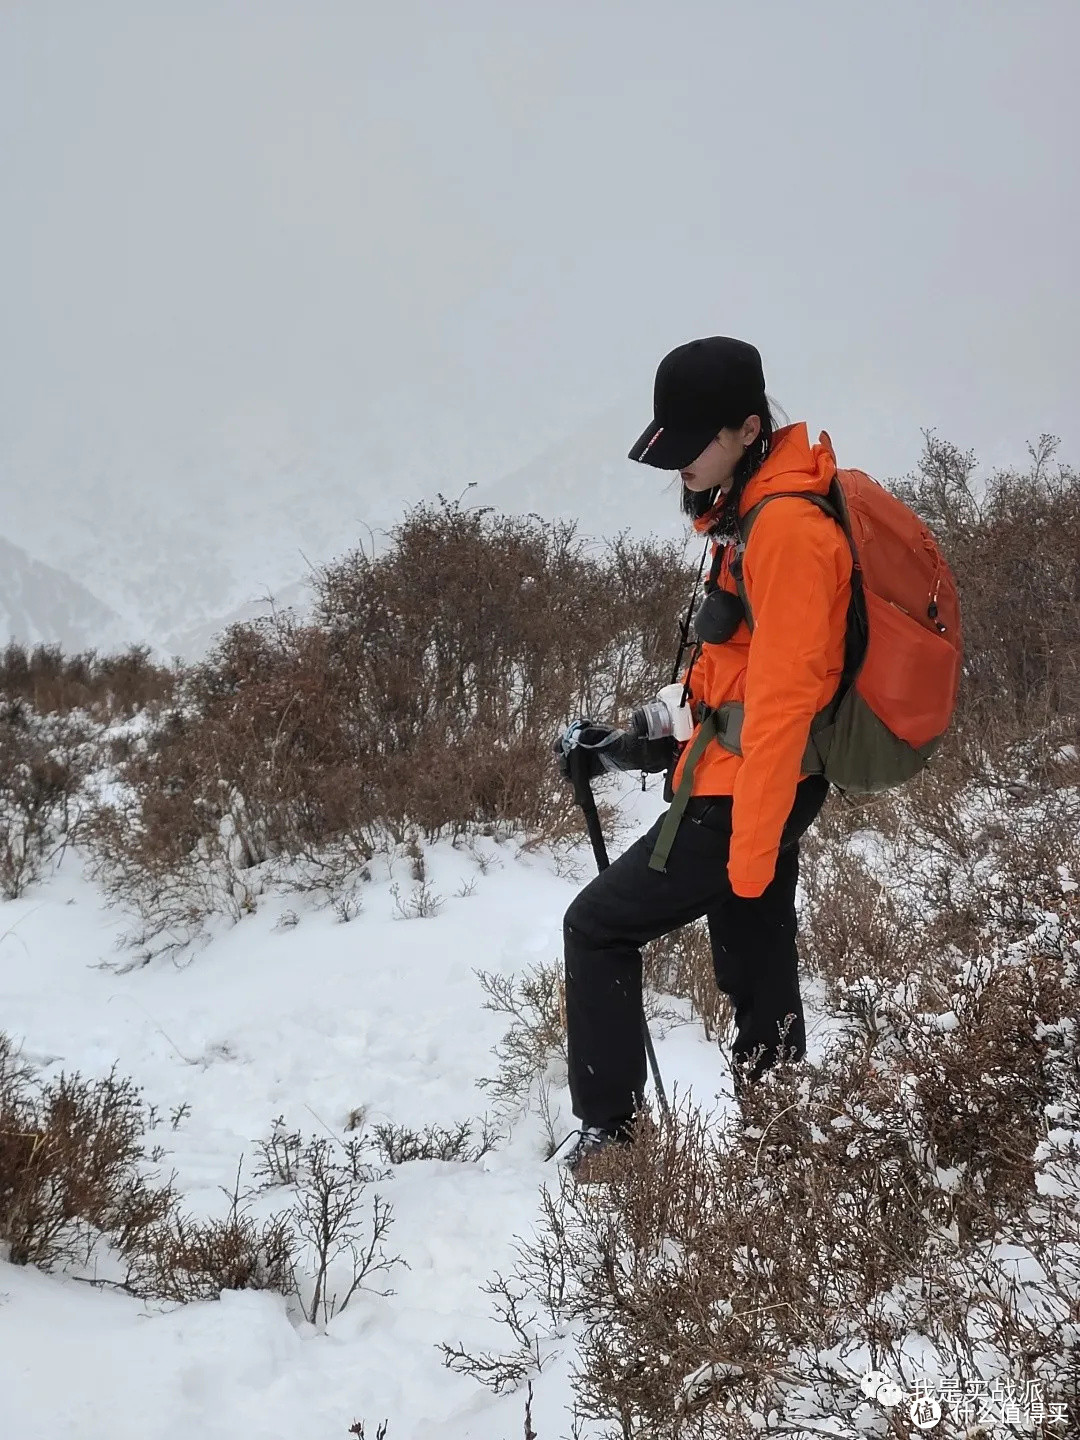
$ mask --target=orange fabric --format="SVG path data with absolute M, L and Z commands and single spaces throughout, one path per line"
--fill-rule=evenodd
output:
M 934 537 L 912 510 L 862 471 L 840 471 L 854 540 L 860 557 L 869 624 L 869 642 L 855 689 L 893 734 L 918 749 L 939 738 L 946 731 L 956 704 L 963 651 L 961 615 L 955 579 Z
M 743 576 L 753 615 L 754 632 L 743 622 L 725 645 L 704 644 L 691 674 L 691 695 L 714 708 L 727 701 L 742 701 L 745 707 L 741 758 L 711 741 L 693 770 L 693 795 L 733 795 L 732 828 L 728 873 L 735 894 L 758 897 L 772 880 L 783 826 L 793 803 L 812 717 L 834 697 L 841 676 L 852 563 L 850 549 L 840 526 L 815 507 L 795 498 L 772 501 L 755 519 L 743 559 Z M 804 422 L 776 431 L 767 459 L 748 484 L 738 505 L 742 516 L 768 494 L 787 491 L 826 494 L 837 465 L 827 434 L 811 447 Z M 735 593 L 726 554 L 718 584 Z M 673 776 L 678 787 L 689 741 Z

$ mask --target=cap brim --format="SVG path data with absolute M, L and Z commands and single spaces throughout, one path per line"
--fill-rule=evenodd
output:
M 645 430 L 628 453 L 628 458 L 634 461 L 651 465 L 663 470 L 681 470 L 689 467 L 708 446 L 718 433 L 716 427 L 710 426 L 689 430 L 685 428 L 676 429 L 660 425 L 654 420 Z

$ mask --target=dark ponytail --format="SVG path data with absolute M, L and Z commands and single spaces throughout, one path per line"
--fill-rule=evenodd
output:
M 757 414 L 761 422 L 760 434 L 747 449 L 735 470 L 733 482 L 723 514 L 711 530 L 712 534 L 724 533 L 730 526 L 735 515 L 738 498 L 747 483 L 760 467 L 768 453 L 776 427 L 768 398 L 763 394 L 745 414 L 733 417 L 717 429 L 739 428 L 751 414 Z M 681 507 L 684 513 L 695 519 L 706 514 L 716 502 L 720 493 L 717 488 L 702 492 L 691 491 L 682 485 Z

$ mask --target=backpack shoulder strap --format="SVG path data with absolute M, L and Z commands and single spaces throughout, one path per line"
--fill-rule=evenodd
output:
M 842 490 L 835 476 L 827 496 L 805 492 L 779 492 L 766 496 L 749 510 L 738 522 L 739 535 L 743 548 L 748 541 L 750 530 L 760 511 L 770 502 L 783 498 L 795 498 L 804 500 L 812 504 L 847 530 L 846 513 Z
M 717 588 L 719 577 L 727 546 L 713 541 L 714 549 L 711 563 L 705 586 L 705 593 L 708 594 Z
M 846 624 L 844 669 L 834 705 L 848 691 L 860 669 L 867 650 L 868 622 L 862 570 L 845 495 L 838 474 L 834 474 L 827 497 L 803 492 L 780 492 L 766 497 L 751 509 L 740 521 L 740 543 L 730 568 L 744 607 L 747 624 L 752 633 L 754 626 L 751 608 L 743 577 L 743 555 L 752 523 L 764 505 L 778 498 L 801 498 L 808 501 L 839 524 L 847 540 L 852 555 L 851 596 Z
M 841 487 L 838 478 L 833 478 L 828 496 L 805 492 L 779 492 L 766 496 L 749 510 L 738 522 L 739 541 L 730 568 L 743 604 L 748 627 L 753 633 L 754 625 L 751 608 L 743 577 L 743 556 L 752 526 L 761 510 L 772 501 L 784 498 L 795 498 L 808 501 L 839 524 L 850 542 L 850 531 Z

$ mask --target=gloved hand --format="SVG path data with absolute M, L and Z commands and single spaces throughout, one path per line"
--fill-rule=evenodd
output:
M 559 734 L 552 746 L 563 778 L 571 782 L 574 777 L 571 771 L 571 756 L 577 752 L 576 765 L 581 767 L 577 772 L 589 781 L 613 766 L 604 763 L 603 755 L 615 747 L 622 732 L 613 727 L 596 724 L 585 718 L 573 722 Z
M 590 780 L 609 770 L 642 770 L 648 773 L 656 773 L 667 769 L 675 753 L 675 741 L 671 736 L 650 740 L 623 730 L 582 719 L 575 722 L 558 736 L 552 747 L 564 778 L 571 781 L 570 754 L 575 749 L 580 752 L 578 762 L 585 777 Z

